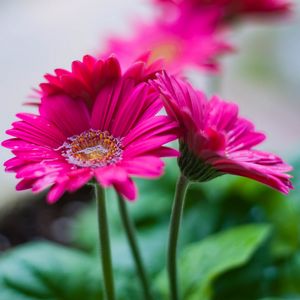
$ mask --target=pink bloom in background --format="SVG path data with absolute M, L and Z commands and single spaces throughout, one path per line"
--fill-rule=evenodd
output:
M 224 41 L 221 33 L 216 34 L 216 25 L 220 15 L 216 12 L 203 13 L 201 16 L 193 14 L 185 15 L 186 14 L 178 15 L 174 20 L 157 20 L 151 24 L 136 23 L 136 30 L 132 37 L 125 39 L 119 38 L 113 38 L 108 41 L 107 53 L 116 53 L 123 65 L 129 65 L 133 59 L 142 53 L 148 54 L 151 61 L 159 59 L 163 59 L 165 63 L 165 68 L 171 72 L 180 72 L 184 69 L 190 67 L 200 68 L 207 71 L 218 71 L 219 65 L 217 60 L 220 56 L 232 51 L 232 47 Z
M 65 191 L 74 192 L 94 178 L 104 187 L 112 186 L 121 194 L 131 200 L 136 199 L 136 188 L 131 176 L 153 178 L 161 175 L 163 171 L 163 163 L 160 158 L 164 156 L 176 156 L 178 151 L 162 146 L 177 138 L 177 123 L 172 121 L 166 116 L 155 116 L 163 105 L 156 90 L 147 83 L 148 77 L 155 78 L 151 69 L 142 62 L 137 62 L 133 65 L 122 75 L 118 60 L 113 57 L 104 60 L 97 60 L 90 56 L 85 56 L 82 63 L 78 61 L 73 62 L 71 72 L 59 69 L 54 76 L 46 75 L 48 83 L 41 84 L 41 100 L 38 107 L 38 114 L 20 113 L 16 116 L 21 120 L 13 123 L 13 128 L 6 132 L 14 138 L 2 142 L 4 146 L 11 149 L 15 157 L 5 162 L 6 170 L 16 173 L 16 177 L 22 179 L 17 186 L 17 190 L 30 189 L 36 193 L 51 186 L 48 196 L 48 202 L 54 202 L 60 198 Z
M 215 10 L 222 11 L 223 21 L 228 21 L 245 16 L 262 16 L 260 17 L 271 16 L 284 15 L 290 12 L 292 5 L 290 1 L 286 0 L 156 0 L 156 2 L 167 3 L 175 4 L 180 10 L 184 10 L 188 9 L 195 13 L 195 9 L 201 12 L 208 10 Z
M 192 180 L 199 181 L 205 181 L 226 173 L 250 178 L 265 184 L 286 194 L 293 188 L 290 181 L 291 175 L 287 174 L 293 168 L 282 161 L 282 159 L 272 154 L 253 149 L 253 147 L 259 144 L 265 139 L 265 135 L 255 131 L 253 124 L 249 121 L 238 116 L 238 105 L 226 102 L 215 96 L 208 102 L 203 92 L 195 90 L 187 83 L 176 79 L 163 73 L 153 84 L 161 91 L 165 107 L 170 117 L 178 121 L 182 130 L 183 134 L 180 139 L 181 155 L 179 162 L 183 173 Z

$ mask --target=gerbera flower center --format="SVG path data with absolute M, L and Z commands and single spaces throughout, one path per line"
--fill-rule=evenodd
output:
M 171 62 L 178 56 L 180 47 L 180 43 L 174 40 L 169 40 L 171 41 L 166 41 L 162 42 L 158 45 L 152 48 L 151 57 L 151 61 L 153 61 L 153 62 L 158 59 L 164 58 L 167 62 Z
M 78 135 L 75 135 L 71 137 L 63 144 L 61 148 L 63 156 L 67 159 L 69 163 L 82 167 L 90 167 L 92 168 L 101 167 L 114 164 L 121 160 L 122 156 L 122 144 L 120 138 L 116 138 L 111 135 L 107 132 L 103 132 L 99 130 L 90 129 Z

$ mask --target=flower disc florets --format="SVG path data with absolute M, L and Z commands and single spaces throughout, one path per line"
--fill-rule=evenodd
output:
M 122 156 L 122 144 L 120 138 L 116 138 L 111 135 L 107 132 L 103 132 L 99 130 L 90 129 L 78 135 L 71 136 L 61 147 L 63 157 L 66 157 L 69 163 L 74 164 L 80 167 L 89 167 L 93 168 L 102 167 L 114 164 L 121 160 Z

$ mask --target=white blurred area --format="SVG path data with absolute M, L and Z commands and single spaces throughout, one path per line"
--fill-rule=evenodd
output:
M 8 137 L 4 133 L 15 119 L 14 114 L 29 109 L 21 105 L 26 101 L 32 87 L 37 87 L 42 80 L 42 75 L 58 67 L 69 68 L 72 61 L 80 58 L 86 53 L 97 54 L 106 37 L 111 33 L 125 33 L 129 31 L 131 17 L 141 16 L 142 19 L 150 19 L 151 9 L 145 0 L 0 0 L 0 89 L 1 93 L 0 126 L 0 136 L 1 142 Z M 239 103 L 243 114 L 255 122 L 258 129 L 265 131 L 269 136 L 264 148 L 280 154 L 286 157 L 300 155 L 300 64 L 300 22 L 297 14 L 292 20 L 252 27 L 237 28 L 236 36 L 232 37 L 239 49 L 238 53 L 225 60 L 221 94 L 225 98 Z M 13 174 L 6 174 L 1 166 L 0 173 L 0 205 L 13 198 L 21 198 L 23 193 L 15 192 L 16 179 Z M 12 156 L 8 150 L 0 148 L 0 164 Z

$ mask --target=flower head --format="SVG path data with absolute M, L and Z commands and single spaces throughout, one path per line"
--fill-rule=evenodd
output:
M 181 155 L 179 159 L 179 163 L 181 170 L 185 176 L 194 181 L 206 181 L 223 174 L 229 174 L 238 175 L 250 178 L 265 184 L 284 193 L 288 193 L 292 186 L 290 181 L 291 175 L 287 174 L 292 168 L 281 160 L 282 159 L 272 154 L 253 149 L 253 147 L 259 144 L 265 139 L 265 135 L 255 131 L 253 124 L 249 121 L 238 116 L 238 105 L 226 102 L 215 96 L 208 102 L 203 92 L 195 90 L 187 83 L 165 74 L 163 74 L 153 83 L 161 92 L 166 109 L 170 117 L 179 122 L 182 131 L 182 135 L 180 139 L 180 145 Z
M 131 200 L 136 198 L 136 188 L 131 176 L 135 176 L 153 178 L 161 175 L 163 170 L 162 156 L 176 156 L 178 151 L 162 146 L 177 138 L 176 123 L 166 116 L 156 116 L 157 112 L 161 109 L 162 104 L 158 94 L 147 82 L 149 77 L 154 78 L 150 69 L 142 62 L 137 62 L 122 75 L 118 61 L 115 57 L 111 57 L 106 60 L 97 60 L 90 56 L 85 56 L 82 62 L 73 62 L 71 72 L 59 69 L 54 76 L 46 75 L 48 82 L 41 85 L 41 100 L 38 106 L 38 114 L 21 113 L 17 115 L 20 120 L 12 124 L 13 128 L 6 132 L 14 138 L 2 142 L 4 146 L 11 149 L 15 157 L 5 162 L 6 170 L 16 172 L 16 177 L 22 179 L 17 186 L 18 191 L 31 188 L 35 193 L 51 186 L 47 201 L 53 202 L 59 199 L 65 191 L 73 192 L 94 178 L 104 187 L 112 186 L 121 194 Z
M 200 68 L 207 71 L 218 71 L 219 65 L 217 60 L 219 56 L 232 51 L 232 47 L 224 41 L 223 34 L 216 32 L 216 25 L 219 15 L 214 12 L 203 13 L 201 18 L 194 14 L 188 15 L 182 14 L 171 20 L 157 20 L 151 24 L 137 23 L 135 27 L 136 31 L 132 37 L 127 39 L 117 39 L 119 38 L 110 39 L 108 43 L 108 53 L 116 53 L 121 60 L 125 65 L 129 64 L 133 59 L 142 53 L 148 53 L 150 61 L 160 59 L 164 60 L 165 68 L 171 72 L 179 72 L 186 68 L 194 67 L 195 68 Z

